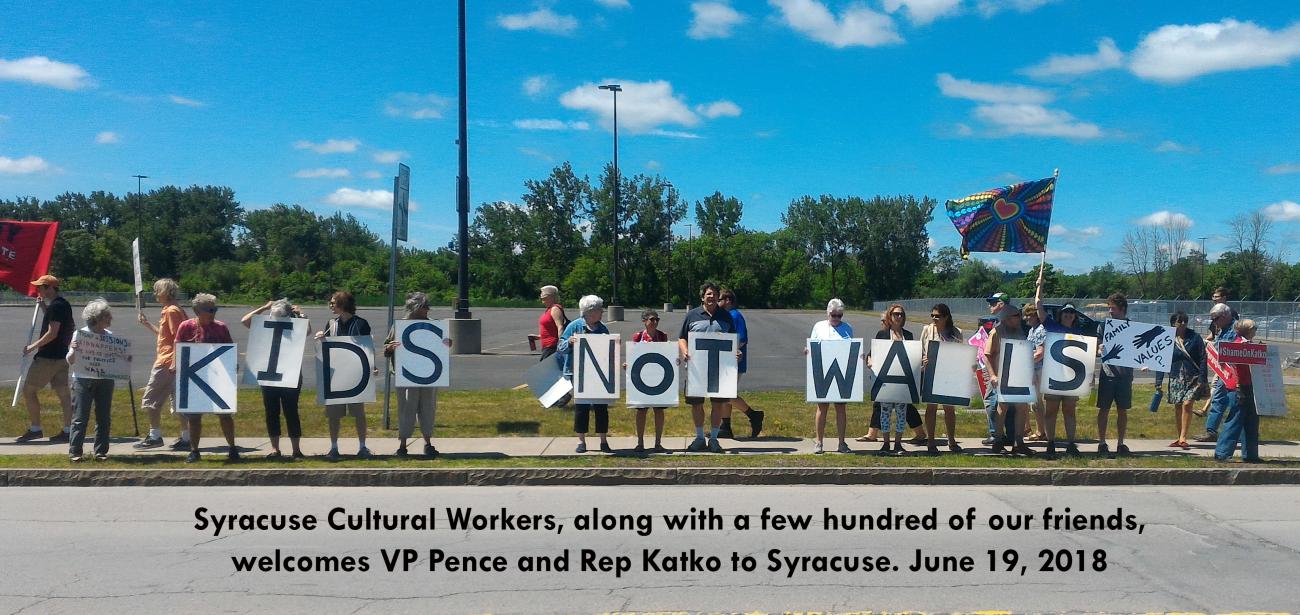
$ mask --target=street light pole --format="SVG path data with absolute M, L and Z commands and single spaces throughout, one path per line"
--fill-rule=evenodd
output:
M 138 175 L 131 176 L 137 178 L 137 197 L 136 201 L 137 217 L 137 238 L 141 237 L 142 233 L 142 180 L 150 176 Z
M 1204 273 L 1205 265 L 1208 260 L 1208 257 L 1205 246 L 1206 237 L 1200 237 L 1199 239 L 1201 243 L 1202 253 L 1202 260 L 1200 268 L 1200 280 L 1197 286 L 1204 286 Z
M 618 83 L 598 86 L 602 90 L 609 90 L 613 95 L 613 169 L 614 173 L 613 198 L 613 229 L 612 246 L 613 258 L 612 289 L 609 313 L 609 321 L 618 322 L 623 321 L 623 308 L 618 302 L 619 260 L 620 205 L 620 176 L 618 158 L 617 93 L 623 90 Z
M 693 251 L 694 246 L 693 241 L 693 224 L 688 223 L 688 256 L 687 271 L 686 308 L 688 312 L 691 308 L 691 303 L 694 291 L 693 284 Z
M 452 341 L 452 354 L 481 354 L 481 321 L 472 317 L 469 304 L 469 264 L 468 255 L 469 241 L 468 226 L 469 192 L 467 136 L 466 33 L 466 0 L 458 0 L 458 52 L 459 102 L 458 152 L 459 170 L 457 180 L 458 246 L 458 294 L 453 318 L 448 323 Z

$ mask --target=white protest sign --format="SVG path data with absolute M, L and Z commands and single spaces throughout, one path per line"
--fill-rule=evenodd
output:
M 340 336 L 323 338 L 318 341 L 315 360 L 317 388 L 317 404 L 330 405 L 373 402 L 376 398 L 375 383 L 372 377 L 373 361 L 373 340 L 367 336 Z
M 925 350 L 926 360 L 923 370 L 920 402 L 958 406 L 968 406 L 978 387 L 972 369 L 977 363 L 978 347 L 959 342 L 941 342 L 937 340 L 930 340 Z
M 998 403 L 1031 403 L 1037 401 L 1037 386 L 1034 379 L 1033 343 L 1027 340 L 999 339 L 1000 347 L 997 359 L 999 363 L 997 371 L 998 379 Z
M 134 271 L 134 288 L 137 295 L 143 292 L 143 286 L 141 260 L 139 238 L 137 237 L 132 242 L 133 265 Z
M 71 366 L 70 375 L 77 378 L 127 380 L 130 376 L 131 357 L 129 339 L 110 334 L 99 334 L 78 329 L 74 334 L 73 342 L 76 346 L 75 361 Z
M 243 379 L 245 383 L 280 388 L 298 388 L 302 362 L 308 335 L 308 320 L 299 318 L 277 318 L 260 315 L 253 317 L 250 327 L 249 340 L 245 355 L 245 368 Z
M 1044 343 L 1044 358 L 1039 390 L 1042 394 L 1067 397 L 1084 398 L 1090 395 L 1096 361 L 1097 340 L 1094 336 L 1060 333 L 1048 333 Z
M 626 405 L 630 407 L 677 407 L 679 389 L 676 362 L 679 353 L 677 342 L 641 342 L 626 344 L 627 366 Z
M 694 332 L 689 335 L 689 359 L 687 363 L 687 388 L 686 395 L 692 397 L 733 398 L 737 396 L 738 360 L 735 354 L 738 343 L 738 336 L 733 333 L 718 333 Z
M 861 338 L 844 339 L 807 339 L 808 353 L 805 360 L 806 388 L 806 402 L 815 403 L 864 402 L 865 366 L 861 360 L 864 344 Z
M 620 336 L 615 334 L 575 334 L 575 342 L 569 346 L 573 356 L 571 362 L 573 373 L 574 399 L 581 401 L 609 401 L 618 399 L 621 395 L 620 362 L 621 351 Z
M 176 373 L 174 397 L 174 412 L 191 414 L 204 413 L 232 414 L 236 412 L 237 398 L 237 346 L 233 343 L 177 343 L 175 353 Z
M 553 357 L 549 357 L 536 364 L 525 372 L 525 381 L 530 390 L 544 408 L 551 408 L 572 391 L 572 384 L 563 376 L 562 369 Z
M 400 344 L 394 353 L 395 365 L 395 387 L 402 388 L 450 387 L 450 348 L 444 343 L 448 329 L 447 320 L 396 320 L 395 325 L 395 340 Z
M 1135 368 L 1147 367 L 1152 371 L 1169 373 L 1171 367 L 1174 344 L 1173 336 L 1175 330 L 1171 327 L 1126 320 L 1106 319 L 1102 342 L 1102 363 L 1108 365 Z
M 1250 366 L 1257 414 L 1261 416 L 1284 416 L 1288 415 L 1282 372 L 1282 358 L 1280 348 L 1276 345 L 1267 345 L 1267 364 L 1263 366 Z
M 872 385 L 872 398 L 874 402 L 891 403 L 917 403 L 920 399 L 921 366 L 923 357 L 921 342 L 912 340 L 894 340 L 872 339 L 870 353 L 875 379 Z

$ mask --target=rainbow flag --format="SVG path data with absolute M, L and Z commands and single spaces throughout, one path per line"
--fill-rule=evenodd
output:
M 945 207 L 948 216 L 962 237 L 961 253 L 964 258 L 971 252 L 1015 252 L 1026 253 L 1045 252 L 1049 232 L 1056 177 L 988 190 L 959 199 L 947 201 Z

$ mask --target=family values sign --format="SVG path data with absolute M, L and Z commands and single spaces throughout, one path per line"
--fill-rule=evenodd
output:
M 1152 371 L 1168 373 L 1171 369 L 1172 358 L 1174 347 L 1174 329 L 1164 326 L 1119 319 L 1106 319 L 1103 330 L 1101 363 L 1108 365 L 1140 369 L 1147 368 Z

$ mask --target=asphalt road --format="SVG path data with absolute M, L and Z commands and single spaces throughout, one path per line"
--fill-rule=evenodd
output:
M 819 611 L 1210 612 L 1291 611 L 1300 603 L 1294 573 L 1300 566 L 1300 490 L 1290 487 L 1164 487 L 1106 488 L 814 486 L 780 487 L 642 487 L 297 488 L 5 488 L 0 499 L 0 612 L 567 613 L 670 611 L 746 612 Z M 210 514 L 315 514 L 320 525 L 312 531 L 196 529 L 198 507 Z M 418 516 L 433 508 L 437 530 L 332 530 L 326 524 L 334 507 L 359 515 L 371 511 Z M 473 530 L 450 529 L 447 510 L 468 507 L 481 514 L 553 515 L 561 531 L 522 529 Z M 826 529 L 825 510 L 842 520 L 888 512 L 925 515 L 935 508 L 938 530 Z M 1103 517 L 1132 515 L 1139 529 L 1042 530 L 1047 508 Z M 322 572 L 273 571 L 286 558 L 315 565 L 317 556 L 367 558 L 368 571 Z M 718 513 L 721 529 L 669 531 L 664 515 L 690 514 L 693 507 Z M 521 556 L 559 556 L 569 550 L 568 571 L 522 572 Z M 778 515 L 811 515 L 807 530 L 762 528 L 762 510 Z M 971 569 L 928 572 L 908 570 L 918 550 Z M 861 565 L 865 556 L 881 571 L 816 571 L 818 558 L 849 558 Z M 381 550 L 413 549 L 410 570 L 386 571 Z M 623 529 L 583 530 L 578 521 L 598 510 L 600 519 L 628 520 Z M 233 558 L 265 556 L 270 572 L 237 572 Z M 503 571 L 452 572 L 450 560 L 466 565 L 501 566 Z M 733 571 L 731 553 L 755 559 L 753 572 Z M 963 518 L 974 507 L 972 528 L 949 530 L 949 517 Z M 1011 524 L 1029 514 L 1027 530 L 995 529 L 994 519 Z M 808 565 L 790 574 L 786 558 Z M 582 571 L 584 548 L 596 556 Z M 710 555 L 718 558 L 718 571 L 707 570 Z M 751 524 L 748 530 L 736 529 L 741 516 Z M 1062 570 L 1041 570 L 1047 559 Z M 769 571 L 773 549 L 780 566 Z
M 523 383 L 522 374 L 537 361 L 538 354 L 529 350 L 527 335 L 537 332 L 537 318 L 542 313 L 539 309 L 482 308 L 473 310 L 474 316 L 482 320 L 482 355 L 460 355 L 455 357 L 451 369 L 451 389 L 470 390 L 508 388 Z M 814 323 L 825 318 L 823 312 L 787 310 L 743 310 L 750 333 L 750 353 L 747 373 L 741 382 L 742 390 L 800 390 L 804 388 L 803 345 Z M 0 385 L 12 385 L 17 378 L 22 347 L 26 341 L 32 312 L 30 307 L 2 306 L 0 312 L 0 348 L 13 350 L 0 353 Z M 155 337 L 136 321 L 133 307 L 115 307 L 113 332 L 130 338 L 136 359 L 132 371 L 135 386 L 142 387 L 147 380 L 154 355 Z M 243 351 L 249 333 L 238 321 L 250 308 L 246 306 L 223 306 L 217 318 L 230 325 L 231 334 Z M 859 337 L 871 338 L 879 328 L 879 314 L 850 311 L 846 319 Z M 382 342 L 387 328 L 386 309 L 362 309 L 357 313 L 371 323 L 376 343 Z M 608 324 L 611 331 L 628 338 L 641 327 L 638 310 L 628 308 L 625 322 Z M 675 340 L 685 312 L 678 310 L 671 313 L 661 313 L 661 328 Z M 314 360 L 316 348 L 309 342 L 303 364 L 304 388 L 315 388 Z M 325 307 L 304 309 L 314 328 L 322 327 L 331 315 Z M 923 323 L 917 321 L 926 314 L 913 314 L 906 327 L 918 336 Z M 451 309 L 435 307 L 429 317 L 438 319 L 451 317 Z M 1300 349 L 1300 345 L 1279 343 L 1285 356 Z M 81 305 L 74 305 L 74 318 L 81 325 Z M 148 308 L 145 313 L 153 320 L 158 316 L 158 308 Z M 958 316 L 958 321 L 973 322 L 978 316 Z M 576 310 L 569 308 L 570 317 L 576 317 Z

